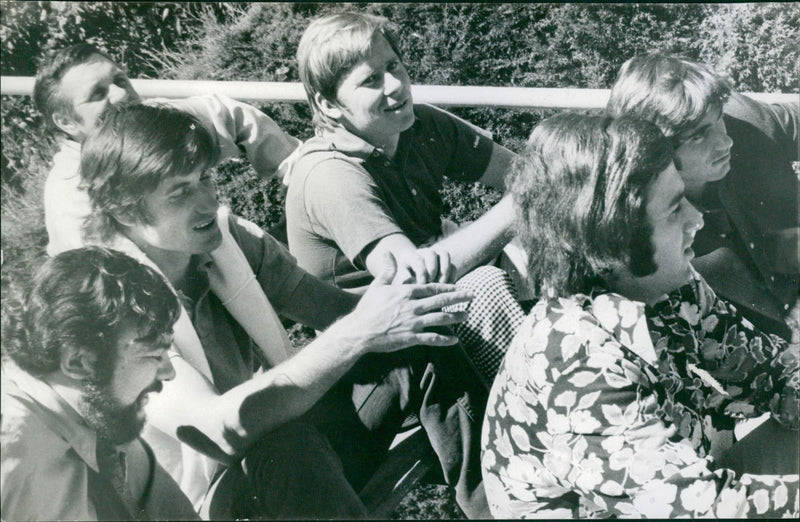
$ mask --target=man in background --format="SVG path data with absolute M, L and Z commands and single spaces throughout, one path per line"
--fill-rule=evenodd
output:
M 80 185 L 79 164 L 81 144 L 97 123 L 98 118 L 110 107 L 139 102 L 139 97 L 123 69 L 107 54 L 89 44 L 82 43 L 57 51 L 40 65 L 35 84 L 33 97 L 37 108 L 48 122 L 64 137 L 59 152 L 53 157 L 53 165 L 45 183 L 44 196 L 45 221 L 49 237 L 47 252 L 51 255 L 84 245 L 80 231 L 91 209 L 88 197 Z M 174 100 L 152 99 L 146 103 L 165 104 L 194 115 L 212 133 L 219 163 L 245 152 L 256 172 L 262 176 L 283 175 L 288 165 L 284 161 L 299 144 L 299 140 L 284 133 L 274 121 L 256 108 L 221 95 L 206 95 Z
M 686 186 L 687 198 L 702 212 L 705 225 L 697 234 L 694 247 L 698 256 L 693 264 L 719 294 L 737 305 L 741 312 L 761 328 L 787 338 L 798 335 L 800 267 L 800 212 L 798 204 L 799 180 L 791 165 L 797 161 L 800 147 L 800 109 L 797 103 L 769 104 L 757 102 L 732 90 L 729 83 L 704 65 L 674 56 L 654 53 L 636 56 L 624 63 L 612 88 L 607 110 L 611 116 L 632 115 L 654 122 L 673 143 L 676 166 Z

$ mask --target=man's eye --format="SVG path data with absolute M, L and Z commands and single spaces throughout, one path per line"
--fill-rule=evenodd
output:
M 97 101 L 102 99 L 105 98 L 105 97 L 107 93 L 107 89 L 95 89 L 90 97 L 90 101 Z
M 171 201 L 178 201 L 185 197 L 187 193 L 186 189 L 181 189 L 181 190 L 171 193 L 168 198 Z

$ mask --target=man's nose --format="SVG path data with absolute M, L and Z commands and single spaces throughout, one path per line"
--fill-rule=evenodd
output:
M 728 136 L 725 125 L 721 124 L 717 130 L 717 148 L 721 150 L 727 150 L 731 148 L 733 144 L 732 139 Z
M 116 105 L 124 102 L 128 100 L 129 94 L 127 90 L 114 84 L 109 87 L 109 93 L 108 98 L 110 103 Z
M 695 208 L 694 205 L 689 204 L 690 208 L 690 215 L 689 219 L 688 224 L 689 231 L 693 233 L 698 231 L 704 227 L 704 221 L 702 213 Z
M 402 89 L 403 83 L 402 79 L 396 75 L 392 73 L 386 73 L 384 81 L 384 91 L 386 95 L 391 95 L 396 93 Z
M 216 193 L 216 188 L 213 186 L 209 186 L 202 189 L 195 208 L 196 212 L 203 214 L 204 213 L 215 213 L 219 207 L 219 202 Z
M 168 381 L 173 380 L 176 374 L 174 367 L 168 354 L 165 353 L 162 360 L 162 363 L 159 368 L 156 377 L 161 381 Z

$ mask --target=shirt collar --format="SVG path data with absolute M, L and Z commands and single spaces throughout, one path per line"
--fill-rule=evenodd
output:
M 327 147 L 327 150 L 339 151 L 349 155 L 358 157 L 365 159 L 376 152 L 378 149 L 361 138 L 350 132 L 343 127 L 336 127 L 328 129 L 322 129 L 319 136 Z
M 609 292 L 595 297 L 590 304 L 590 312 L 598 321 L 603 328 L 612 333 L 615 338 L 624 346 L 652 365 L 656 364 L 657 358 L 650 334 L 645 313 L 645 303 L 631 300 L 619 294 Z
M 42 410 L 46 417 L 42 419 L 54 432 L 59 434 L 92 469 L 99 472 L 96 455 L 97 438 L 96 432 L 87 425 L 83 418 L 78 412 L 78 406 L 72 398 L 67 398 L 49 383 L 28 373 L 9 360 L 5 360 L 2 365 L 3 383 L 4 392 L 19 397 L 30 399 Z
M 323 149 L 321 150 L 339 151 L 348 155 L 366 159 L 371 156 L 378 156 L 384 152 L 349 131 L 343 127 L 339 126 L 338 127 L 324 128 L 318 130 L 316 139 L 308 140 L 314 149 L 308 151 Z M 400 134 L 400 138 L 398 144 L 398 156 L 402 145 L 406 141 L 413 135 L 413 125 Z
M 80 153 L 81 149 L 81 144 L 77 141 L 70 139 L 66 138 L 62 140 L 62 148 L 71 150 Z

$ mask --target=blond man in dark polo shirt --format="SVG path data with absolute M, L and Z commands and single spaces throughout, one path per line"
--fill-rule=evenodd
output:
M 475 222 L 460 229 L 443 219 L 444 207 L 441 192 L 444 177 L 467 182 L 477 181 L 503 191 L 503 176 L 515 155 L 493 141 L 488 133 L 442 110 L 428 105 L 413 105 L 409 78 L 386 19 L 358 13 L 346 13 L 319 18 L 306 29 L 298 49 L 299 70 L 313 112 L 317 135 L 302 145 L 287 179 L 287 232 L 290 250 L 302 268 L 340 287 L 359 292 L 381 271 L 381 258 L 389 253 L 399 262 L 395 283 L 455 282 L 476 294 L 467 308 L 468 320 L 454 328 L 464 351 L 477 372 L 466 372 L 459 376 L 462 384 L 480 380 L 488 389 L 507 346 L 524 314 L 506 273 L 496 267 L 482 266 L 496 258 L 511 239 L 509 231 L 513 215 L 510 199 L 506 197 Z M 457 461 L 447 456 L 447 448 L 437 448 L 446 479 L 455 486 L 458 501 L 467 516 L 484 518 L 489 516 L 480 479 L 477 447 L 464 446 L 463 457 Z M 479 422 L 461 428 L 472 433 L 464 439 L 478 440 Z M 473 403 L 480 418 L 485 398 Z
M 466 182 L 477 182 L 504 191 L 503 177 L 514 155 L 508 150 L 492 141 L 490 134 L 436 107 L 413 104 L 408 75 L 385 19 L 352 12 L 318 19 L 306 31 L 298 49 L 299 70 L 313 111 L 317 135 L 305 143 L 289 176 L 287 202 L 287 220 L 290 249 L 302 268 L 345 289 L 363 287 L 378 272 L 382 253 L 389 251 L 397 258 L 399 268 L 418 282 L 429 280 L 452 281 L 497 256 L 510 239 L 509 230 L 512 218 L 510 200 L 506 197 L 474 223 L 439 242 L 453 223 L 443 223 L 444 208 L 440 191 L 445 177 Z

